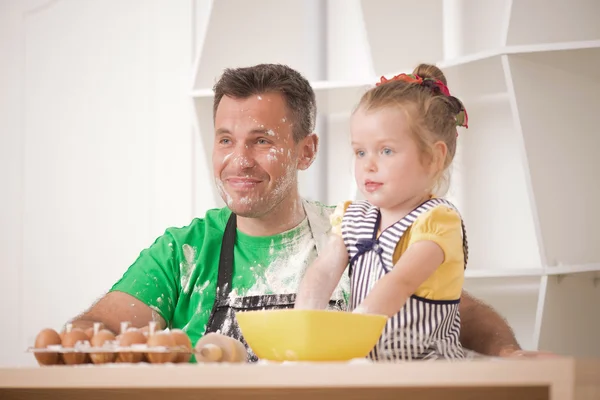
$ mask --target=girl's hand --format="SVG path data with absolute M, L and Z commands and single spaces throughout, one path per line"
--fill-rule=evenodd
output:
M 335 288 L 339 282 L 348 263 L 348 253 L 342 238 L 336 235 L 330 235 L 329 241 L 324 250 L 308 269 L 300 285 L 294 309 L 325 309 Z

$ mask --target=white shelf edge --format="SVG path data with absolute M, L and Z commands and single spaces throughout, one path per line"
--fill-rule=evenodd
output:
M 325 81 L 313 82 L 311 85 L 315 91 L 340 89 L 351 88 L 359 88 L 373 84 L 374 80 L 369 83 L 361 82 L 345 82 Z M 485 103 L 491 103 L 501 101 L 506 101 L 509 97 L 508 92 L 500 92 L 496 93 L 491 93 L 479 96 L 464 99 L 470 102 Z M 204 88 L 206 89 L 199 89 L 191 91 L 191 97 L 197 99 L 204 98 L 208 99 L 213 97 L 214 93 L 212 89 Z
M 196 98 L 210 98 L 214 96 L 214 93 L 212 89 L 195 89 L 197 90 L 192 90 L 191 95 L 191 97 Z
M 486 104 L 507 101 L 509 100 L 509 96 L 508 92 L 499 92 L 495 93 L 491 93 L 477 96 L 462 98 L 460 99 L 468 103 Z M 324 82 L 315 82 L 314 91 L 327 90 L 331 90 L 349 88 L 358 88 L 366 84 L 352 83 Z M 211 99 L 214 95 L 212 89 L 199 89 L 191 92 L 191 97 L 195 99 Z M 319 86 L 315 85 L 319 84 Z
M 573 274 L 591 272 L 600 272 L 600 263 L 589 263 L 591 264 L 569 265 L 553 266 L 549 266 L 544 268 L 544 274 L 549 276 L 552 275 L 556 275 Z
M 470 271 L 468 267 L 465 273 L 465 279 L 490 278 L 500 278 L 523 277 L 539 277 L 543 276 L 544 269 L 540 267 L 536 268 L 526 268 L 504 269 L 471 269 Z
M 532 45 L 519 45 L 507 46 L 506 48 L 505 54 L 517 54 L 541 52 L 564 51 L 584 49 L 589 49 L 600 48 L 600 40 L 590 40 L 586 41 L 561 42 L 551 43 L 547 43 Z
M 454 67 L 491 58 L 506 55 L 533 53 L 540 52 L 563 51 L 582 49 L 587 49 L 600 48 L 600 40 L 592 40 L 588 41 L 563 42 L 551 43 L 547 43 L 531 45 L 527 45 L 505 46 L 468 55 L 449 60 L 442 60 L 437 64 L 441 69 Z
M 506 269 L 471 269 L 467 268 L 465 272 L 465 279 L 491 278 L 509 278 L 532 277 L 541 277 L 557 275 L 565 275 L 592 272 L 600 272 L 600 263 L 590 263 L 592 264 L 572 265 L 568 265 L 553 267 L 541 267 Z
M 369 80 L 351 81 L 319 81 L 311 82 L 311 85 L 315 91 L 322 90 L 332 89 L 355 88 L 373 85 L 375 84 L 375 78 Z
M 359 88 L 376 84 L 376 77 L 371 80 L 351 81 L 315 81 L 310 83 L 314 91 L 317 92 L 323 90 L 330 90 L 352 88 Z M 191 91 L 191 96 L 195 98 L 210 98 L 214 96 L 213 88 L 204 88 L 200 89 L 196 89 Z

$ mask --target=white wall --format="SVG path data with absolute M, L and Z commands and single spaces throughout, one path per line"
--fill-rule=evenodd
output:
M 19 112 L 21 107 L 20 85 L 22 49 L 21 42 L 17 39 L 20 32 L 19 16 L 16 12 L 16 1 L 0 3 L 0 56 L 2 60 L 0 64 L 0 239 L 0 303 L 3 319 L 7 324 L 0 334 L 0 358 L 2 365 L 17 359 L 21 323 L 18 310 L 20 299 L 19 282 L 22 258 L 22 205 L 22 144 L 21 129 L 22 123 Z
M 192 2 L 157 0 L 80 0 L 34 1 L 4 0 L 0 2 L 0 205 L 0 264 L 1 268 L 0 295 L 4 325 L 0 333 L 0 364 L 33 364 L 33 357 L 25 351 L 41 328 L 48 326 L 56 329 L 104 293 L 136 258 L 140 250 L 148 245 L 169 226 L 188 224 L 192 216 L 192 137 L 189 90 L 192 58 Z

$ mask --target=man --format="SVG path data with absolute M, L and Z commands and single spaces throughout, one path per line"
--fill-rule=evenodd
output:
M 247 68 L 227 69 L 215 86 L 214 111 L 215 140 L 213 150 L 213 167 L 216 184 L 227 207 L 207 211 L 205 217 L 195 219 L 186 227 L 169 229 L 141 254 L 109 292 L 89 309 L 73 321 L 74 326 L 88 328 L 97 320 L 116 333 L 121 321 L 130 321 L 134 327 L 142 327 L 155 320 L 161 328 L 169 327 L 184 329 L 194 344 L 204 333 L 218 331 L 236 338 L 241 338 L 234 317 L 235 311 L 257 308 L 285 308 L 293 306 L 301 276 L 323 246 L 329 229 L 329 218 L 332 208 L 303 200 L 298 193 L 298 171 L 308 169 L 317 154 L 318 138 L 313 132 L 316 112 L 315 95 L 307 80 L 294 70 L 282 65 L 265 64 Z M 510 328 L 501 317 L 490 308 L 463 292 L 460 305 L 462 324 L 461 341 L 464 347 L 483 354 L 504 356 L 526 353 L 521 351 Z M 343 309 L 347 300 L 348 281 L 346 276 L 334 293 L 330 306 Z

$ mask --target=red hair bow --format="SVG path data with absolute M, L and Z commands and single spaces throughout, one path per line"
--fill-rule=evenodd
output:
M 438 79 L 428 78 L 423 78 L 417 75 L 411 74 L 406 74 L 402 73 L 393 77 L 389 79 L 385 78 L 385 76 L 381 76 L 380 82 L 375 83 L 377 87 L 387 82 L 394 81 L 401 81 L 409 83 L 413 83 L 423 85 L 426 80 L 432 82 L 439 88 L 440 92 L 446 96 L 451 97 L 450 92 L 448 88 L 442 81 Z M 455 98 L 461 105 L 461 109 L 456 118 L 457 126 L 468 128 L 468 116 L 465 108 L 463 104 L 459 100 Z
M 450 96 L 449 90 L 445 84 L 439 79 L 427 78 L 423 78 L 417 75 L 411 74 L 406 74 L 402 73 L 393 77 L 389 80 L 382 76 L 380 82 L 376 83 L 376 87 L 389 81 L 403 81 L 409 83 L 414 83 L 422 85 L 424 81 L 432 81 L 440 90 L 445 96 Z

